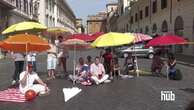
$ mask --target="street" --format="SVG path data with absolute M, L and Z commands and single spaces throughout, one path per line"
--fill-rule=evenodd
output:
M 67 102 L 64 102 L 64 98 L 62 88 L 67 87 L 73 87 L 72 82 L 66 79 L 58 78 L 54 80 L 49 81 L 48 84 L 52 92 L 47 96 L 37 97 L 34 101 L 25 103 L 0 102 L 0 110 L 45 110 L 54 110 L 52 109 L 61 110 L 107 110 L 184 110 L 188 103 L 193 100 L 194 94 L 193 89 L 194 91 L 194 76 L 192 75 L 194 68 L 186 66 L 180 65 L 178 63 L 177 67 L 182 71 L 183 76 L 183 80 L 177 81 L 168 80 L 164 77 L 157 77 L 148 75 L 137 77 L 130 79 L 115 79 L 110 83 L 100 85 L 84 86 L 77 84 L 76 86 L 82 89 L 82 92 L 77 95 Z M 7 88 L 11 84 L 11 80 L 14 69 L 13 63 L 10 59 L 0 60 L 0 89 L 3 90 Z M 41 78 L 46 79 L 46 58 L 44 54 L 42 54 L 37 58 L 38 63 L 37 67 L 38 67 L 39 74 Z M 176 97 L 175 101 L 169 102 L 164 102 L 160 100 L 161 95 L 161 91 L 172 91 Z M 151 64 L 151 60 L 143 58 L 138 58 L 138 62 L 140 70 L 149 71 L 150 66 Z M 89 55 L 95 56 L 100 54 L 98 50 L 90 50 L 88 51 L 78 52 L 76 57 L 82 56 L 87 57 L 85 56 Z M 68 62 L 68 71 L 72 70 L 72 58 L 73 56 L 71 52 Z M 165 75 L 165 68 L 163 72 Z

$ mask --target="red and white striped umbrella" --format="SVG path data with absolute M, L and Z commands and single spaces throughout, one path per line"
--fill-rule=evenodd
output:
M 132 33 L 135 37 L 134 43 L 136 43 L 144 41 L 151 40 L 153 38 L 150 36 L 145 34 L 139 33 Z

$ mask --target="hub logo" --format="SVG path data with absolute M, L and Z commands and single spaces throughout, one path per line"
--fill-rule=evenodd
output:
M 175 94 L 171 91 L 161 91 L 161 101 L 175 101 Z

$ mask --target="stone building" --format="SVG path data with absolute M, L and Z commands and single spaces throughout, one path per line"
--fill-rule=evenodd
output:
M 81 19 L 76 19 L 76 28 L 79 34 L 80 33 L 85 33 L 85 30 L 83 24 L 83 20 Z
M 131 6 L 129 18 L 127 19 L 130 19 L 130 24 L 129 31 L 132 32 L 139 32 L 146 33 L 151 35 L 160 34 L 158 35 L 167 34 L 175 34 L 181 36 L 190 41 L 194 41 L 194 1 L 192 0 L 139 0 L 136 2 Z M 192 45 L 186 45 L 182 46 L 175 46 L 172 51 L 176 53 L 188 55 L 194 55 L 194 46 Z
M 87 25 L 87 32 L 88 34 L 92 34 L 98 32 L 107 32 L 106 23 L 106 16 L 107 16 L 106 12 L 100 12 L 96 15 L 92 15 L 88 16 Z
M 69 6 L 65 0 L 40 0 L 39 2 L 40 6 L 38 12 L 39 10 L 39 15 L 38 17 L 39 21 L 49 27 L 64 27 L 70 31 L 72 33 L 78 32 L 77 31 L 75 26 L 76 24 L 76 18 L 72 10 Z

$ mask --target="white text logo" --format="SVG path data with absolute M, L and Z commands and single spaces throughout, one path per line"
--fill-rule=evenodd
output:
M 161 91 L 161 101 L 175 101 L 175 94 L 171 91 Z

